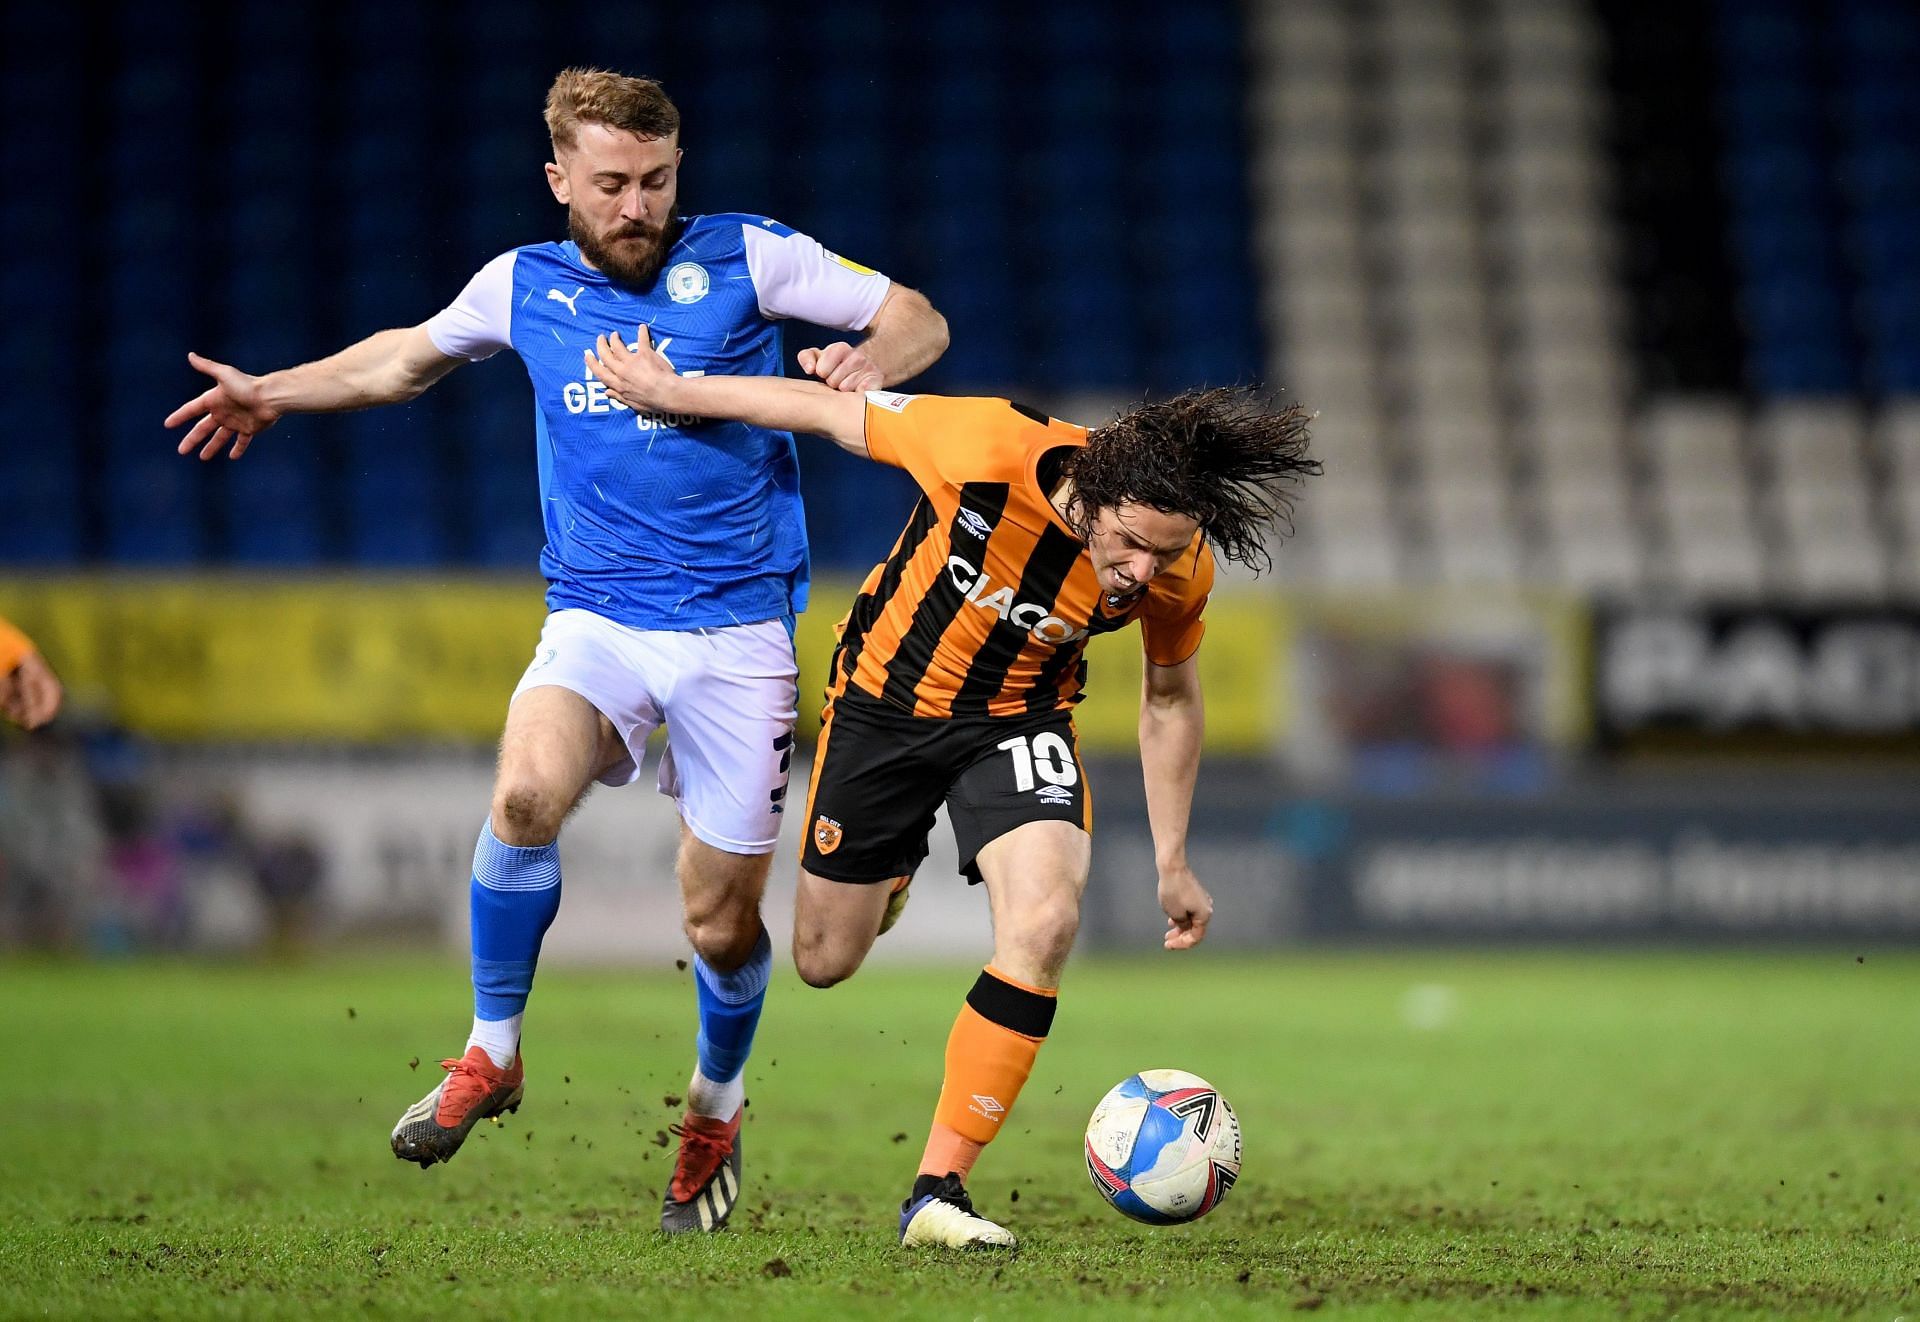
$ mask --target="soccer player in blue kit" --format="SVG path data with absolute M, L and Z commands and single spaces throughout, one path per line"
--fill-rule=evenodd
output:
M 729 421 L 629 411 L 581 363 L 601 333 L 631 336 L 639 324 L 683 374 L 779 375 L 782 317 L 868 334 L 862 342 L 801 351 L 800 368 L 839 390 L 862 391 L 914 377 L 946 348 L 946 323 L 922 296 L 763 216 L 677 214 L 679 113 L 656 82 L 596 70 L 566 69 L 550 88 L 545 114 L 555 154 L 545 171 L 555 199 L 568 208 L 570 241 L 523 246 L 487 262 L 453 304 L 417 327 L 383 331 L 327 359 L 257 377 L 193 354 L 189 362 L 216 384 L 166 418 L 167 427 L 191 424 L 178 450 L 235 457 L 284 414 L 341 411 L 413 399 L 457 366 L 513 348 L 533 379 L 549 612 L 537 650 L 508 707 L 489 819 L 479 834 L 470 883 L 474 1023 L 467 1047 L 433 1091 L 406 1111 L 391 1135 L 395 1156 L 426 1166 L 452 1158 L 476 1122 L 519 1107 L 524 1089 L 519 1034 L 542 938 L 559 907 L 559 826 L 592 783 L 630 784 L 654 728 L 670 727 L 657 782 L 682 817 L 678 877 L 695 962 L 699 1028 L 678 1157 L 663 1203 L 663 1230 L 718 1230 L 739 1198 L 743 1072 L 764 996 L 772 955 L 759 908 L 783 809 L 797 696 L 792 620 L 806 605 L 807 557 L 792 435 Z

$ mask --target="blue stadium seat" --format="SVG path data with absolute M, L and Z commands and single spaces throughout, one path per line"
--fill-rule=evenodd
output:
M 476 562 L 488 568 L 532 574 L 537 568 L 544 539 L 544 531 L 535 511 L 535 502 L 527 501 L 520 504 L 499 507 L 481 506 L 472 531 L 471 553 Z
M 830 446 L 804 445 L 800 448 L 801 488 L 804 495 L 810 548 L 816 572 L 827 570 L 859 575 L 884 557 L 909 517 L 918 491 L 901 471 L 858 460 Z M 844 603 L 831 603 L 833 609 L 843 608 Z
M 960 318 L 949 318 L 954 329 L 953 344 L 934 369 L 944 390 L 950 388 L 962 393 L 984 390 L 1004 390 L 1018 387 L 1022 381 L 1035 379 L 1020 354 L 1011 330 L 1002 319 L 971 324 Z
M 1039 113 L 1052 131 L 1065 136 L 1069 141 L 1109 129 L 1122 101 L 1121 90 L 1109 72 L 1097 67 L 1078 66 L 1048 81 L 1040 88 Z
M 1848 80 L 1838 90 L 1835 98 L 1838 121 L 1846 133 L 1863 142 L 1885 141 L 1894 146 L 1909 139 L 1916 126 L 1920 126 L 1920 88 L 1908 80 L 1871 76 Z
M 311 447 L 293 438 L 277 436 L 251 448 L 245 458 L 226 472 L 220 495 L 225 508 L 230 553 L 238 560 L 289 563 L 314 560 L 322 550 L 320 513 L 323 507 L 314 454 Z
M 1756 80 L 1730 82 L 1721 90 L 1721 107 L 1731 142 L 1749 146 L 1808 148 L 1814 147 L 1821 127 L 1822 109 L 1812 84 L 1794 82 L 1776 86 Z
M 1877 141 L 1842 155 L 1838 167 L 1838 177 L 1856 204 L 1869 209 L 1887 205 L 1920 205 L 1920 162 L 1906 143 Z
M 1888 208 L 1867 214 L 1853 227 L 1850 235 L 1852 248 L 1864 276 L 1871 282 L 1910 278 L 1920 273 L 1920 204 L 1906 209 Z
M 999 151 L 1003 145 L 997 136 L 981 133 L 982 125 L 995 123 L 1005 110 L 1005 97 L 989 69 L 973 64 L 950 64 L 933 71 L 927 89 L 927 110 L 930 126 L 937 135 L 945 128 L 955 132 L 949 145 Z
M 1748 211 L 1812 205 L 1825 192 L 1828 175 L 1820 157 L 1812 148 L 1738 148 L 1731 159 L 1728 183 L 1737 214 Z
M 1841 0 L 1836 4 L 1839 44 L 1845 57 L 1857 67 L 1864 66 L 1910 75 L 1914 65 L 1920 62 L 1920 16 L 1906 0 Z
M 1069 56 L 1064 62 L 1069 68 L 1094 66 L 1109 58 L 1117 37 L 1110 7 L 1085 0 L 1055 0 L 1038 8 L 1034 25 L 1046 49 Z
M 1880 393 L 1891 396 L 1909 396 L 1920 394 L 1920 342 L 1898 346 L 1878 357 L 1873 364 L 1871 386 Z
M 1795 3 L 1763 0 L 1719 0 L 1716 38 L 1735 69 L 1752 76 L 1802 68 L 1807 59 L 1812 37 L 1804 12 Z
M 398 507 L 381 509 L 369 513 L 356 510 L 349 534 L 349 555 L 354 562 L 367 566 L 416 568 L 440 563 L 445 557 L 445 545 L 438 526 L 431 514 L 415 509 Z
M 1884 349 L 1893 349 L 1920 342 L 1920 270 L 1911 269 L 1897 275 L 1870 282 L 1864 290 L 1860 301 L 1861 322 L 1869 336 Z
M 1217 81 L 1226 82 L 1225 75 L 1239 59 L 1241 36 L 1234 7 L 1220 0 L 1155 7 L 1155 12 L 1160 21 L 1159 31 L 1149 34 L 1150 48 L 1172 67 L 1214 77 Z
M 1839 336 L 1847 318 L 1840 290 L 1834 281 L 1822 279 L 1815 273 L 1796 270 L 1754 272 L 1744 284 L 1742 292 L 1750 319 L 1763 337 L 1781 337 L 1827 335 Z
M 118 112 L 129 120 L 160 123 L 177 122 L 194 100 L 189 64 L 149 60 L 134 63 L 111 82 L 111 87 Z M 166 135 L 153 135 L 143 141 L 150 151 L 153 147 L 167 148 Z M 180 140 L 173 150 L 185 155 L 190 149 L 188 143 Z
M 999 49 L 1007 41 L 1010 30 L 991 4 L 955 4 L 933 6 L 917 20 L 924 26 L 930 48 L 957 57 L 955 63 L 972 63 L 967 57 Z
M 206 533 L 201 507 L 205 481 L 199 465 L 180 460 L 163 447 L 159 462 L 117 464 L 111 473 L 105 488 L 104 514 L 107 554 L 116 561 L 138 564 L 183 564 L 199 560 L 206 551 Z
M 1736 219 L 1733 232 L 1735 250 L 1746 270 L 1757 272 L 1789 271 L 1804 274 L 1815 274 L 1826 280 L 1838 279 L 1838 255 L 1829 229 L 1796 212 L 1766 213 L 1754 210 Z
M 0 496 L 0 564 L 55 565 L 74 562 L 82 558 L 81 524 L 72 502 L 37 501 L 16 509 Z
M 348 534 L 350 558 L 368 564 L 432 564 L 445 556 L 445 507 L 457 499 L 458 493 L 440 482 L 430 455 L 418 448 L 402 445 L 370 452 L 365 432 L 357 436 L 348 429 Z
M 721 0 L 721 2 L 702 5 L 690 15 L 689 35 L 702 51 L 717 63 L 736 63 L 745 54 L 759 53 L 773 48 L 776 41 L 774 15 L 768 6 L 743 0 Z
M 1790 395 L 1801 394 L 1845 395 L 1858 390 L 1861 384 L 1854 357 L 1843 345 L 1828 339 L 1798 341 L 1780 339 L 1761 343 L 1752 351 L 1753 388 L 1765 393 Z
M 41 433 L 36 436 L 36 448 L 9 458 L 7 480 L 0 483 L 0 562 L 57 563 L 77 557 L 80 549 L 80 485 L 70 436 Z
M 869 61 L 884 61 L 888 24 L 883 8 L 876 0 L 816 0 L 805 8 L 803 21 L 788 30 L 788 38 L 802 49 L 817 52 L 823 58 L 816 66 L 841 71 L 866 67 Z
M 1156 184 L 1187 203 L 1186 209 L 1200 222 L 1218 218 L 1216 207 L 1229 204 L 1238 209 L 1246 191 L 1245 160 L 1235 152 L 1176 149 L 1151 157 L 1151 164 Z

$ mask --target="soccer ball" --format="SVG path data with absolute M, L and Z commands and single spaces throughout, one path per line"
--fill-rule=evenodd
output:
M 1217 1206 L 1239 1176 L 1242 1137 L 1237 1117 L 1223 1096 L 1199 1076 L 1175 1069 L 1154 1069 L 1134 1074 L 1113 1087 L 1095 1107 L 1085 1137 L 1085 1158 L 1094 1187 L 1113 1207 L 1134 1220 L 1156 1225 L 1184 1223 L 1199 1218 Z

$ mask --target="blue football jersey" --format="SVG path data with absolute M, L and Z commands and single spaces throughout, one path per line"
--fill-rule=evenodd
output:
M 760 621 L 798 614 L 806 606 L 807 548 L 792 434 L 734 422 L 632 411 L 613 399 L 585 367 L 584 356 L 601 333 L 635 344 L 637 327 L 647 326 L 653 346 L 682 374 L 781 375 L 781 317 L 794 317 L 849 331 L 866 327 L 890 287 L 885 277 L 837 257 L 812 240 L 762 216 L 723 214 L 687 218 L 651 288 L 621 285 L 587 264 L 572 241 L 523 246 L 488 263 L 453 304 L 426 324 L 436 347 L 450 356 L 479 360 L 506 346 L 519 353 L 533 383 L 539 483 L 547 541 L 541 557 L 549 609 L 583 608 L 636 628 L 680 630 Z

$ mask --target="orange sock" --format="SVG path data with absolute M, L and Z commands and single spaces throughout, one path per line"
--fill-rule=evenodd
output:
M 944 1080 L 931 1131 L 920 1165 L 920 1173 L 938 1176 L 953 1171 L 965 1179 L 984 1146 L 996 1135 L 1030 1073 L 1053 1019 L 1057 992 L 1016 982 L 988 965 L 977 980 L 955 1022 L 946 1047 Z

